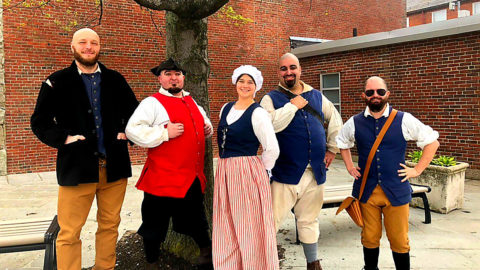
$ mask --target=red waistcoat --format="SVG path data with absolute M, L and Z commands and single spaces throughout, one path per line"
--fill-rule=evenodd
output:
M 204 153 L 205 147 L 204 124 L 204 119 L 194 101 L 189 95 L 182 98 L 171 97 L 158 93 L 153 95 L 163 106 L 167 112 L 172 123 L 182 123 L 184 126 L 184 133 L 177 137 L 164 142 L 157 147 L 149 149 L 147 160 L 136 186 L 138 189 L 157 196 L 180 198 L 184 198 L 186 194 L 196 177 L 199 178 L 203 192 L 205 188 L 206 179 L 203 171 L 204 167 Z

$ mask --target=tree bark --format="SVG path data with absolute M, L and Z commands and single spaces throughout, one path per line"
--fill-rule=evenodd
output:
M 186 76 L 184 89 L 189 92 L 198 104 L 204 108 L 208 115 L 210 115 L 209 99 L 208 95 L 207 82 L 209 72 L 209 68 L 207 52 L 207 19 L 195 20 L 188 19 L 177 16 L 175 13 L 167 11 L 166 16 L 166 34 L 167 58 L 171 57 L 177 61 L 186 71 Z M 194 258 L 198 254 L 197 248 L 193 241 L 190 237 L 176 233 L 170 230 L 163 246 L 169 250 L 182 257 L 188 259 Z M 204 173 L 207 179 L 207 185 L 204 204 L 207 217 L 211 229 L 211 221 L 213 201 L 213 160 L 212 139 L 207 139 L 206 144 Z M 195 226 L 194 220 L 191 226 Z
M 227 0 L 133 0 L 141 5 L 156 10 L 166 10 L 166 34 L 167 58 L 172 57 L 179 63 L 186 72 L 186 76 L 184 89 L 189 92 L 199 105 L 203 107 L 210 117 L 210 111 L 207 85 L 207 81 L 209 74 L 209 67 L 207 51 L 208 44 L 207 29 L 207 17 L 213 14 L 229 1 Z M 180 256 L 190 260 L 198 254 L 198 249 L 191 238 L 174 232 L 170 230 L 163 247 Z M 208 139 L 206 143 L 205 160 L 205 166 L 204 171 L 207 178 L 207 186 L 205 194 L 205 206 L 207 218 L 211 227 L 213 199 L 213 159 L 212 140 Z M 192 226 L 195 226 L 195 222 L 192 222 Z

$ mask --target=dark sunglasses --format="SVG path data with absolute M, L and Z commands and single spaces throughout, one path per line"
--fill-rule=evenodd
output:
M 378 89 L 374 90 L 372 89 L 368 89 L 370 90 L 366 90 L 365 93 L 366 96 L 369 97 L 373 96 L 376 91 L 379 96 L 384 96 L 386 94 L 387 90 L 383 89 Z

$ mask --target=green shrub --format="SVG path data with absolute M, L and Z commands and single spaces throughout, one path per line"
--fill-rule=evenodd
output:
M 440 156 L 432 160 L 431 164 L 433 164 L 439 166 L 448 167 L 457 165 L 454 157 L 444 156 Z
M 447 167 L 454 166 L 458 163 L 457 162 L 454 157 L 453 157 L 442 155 L 439 156 L 435 156 L 433 160 L 429 163 L 433 165 Z M 411 162 L 418 163 L 423 153 L 423 151 L 413 151 L 408 154 L 408 158 L 409 157 Z
M 412 162 L 417 163 L 419 162 L 421 155 L 422 157 L 423 151 L 413 151 L 408 154 L 408 156 Z

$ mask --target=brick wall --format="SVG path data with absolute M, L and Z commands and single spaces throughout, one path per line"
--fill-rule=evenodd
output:
M 385 78 L 391 92 L 390 103 L 397 108 L 411 113 L 426 124 L 431 126 L 440 133 L 440 146 L 438 154 L 455 156 L 457 160 L 470 163 L 472 169 L 480 169 L 480 110 L 480 31 L 471 33 L 386 46 L 337 53 L 301 59 L 301 63 L 303 70 L 303 79 L 315 87 L 320 87 L 320 74 L 327 73 L 340 72 L 341 80 L 341 103 L 342 117 L 344 122 L 351 116 L 363 110 L 365 106 L 360 97 L 364 82 L 369 76 L 377 75 Z M 414 143 L 409 143 L 409 151 L 415 147 Z
M 216 125 L 220 108 L 226 102 L 234 100 L 236 94 L 230 78 L 233 70 L 241 64 L 253 64 L 260 68 L 265 78 L 264 89 L 257 95 L 258 99 L 268 90 L 272 89 L 277 83 L 277 58 L 289 49 L 289 36 L 334 39 L 351 37 L 353 28 L 357 28 L 359 35 L 396 29 L 405 26 L 405 0 L 388 3 L 370 0 L 362 1 L 272 1 L 266 0 L 244 1 L 231 1 L 230 5 L 242 16 L 253 19 L 253 23 L 238 25 L 224 18 L 213 16 L 209 17 L 209 59 L 211 66 L 209 82 L 212 122 Z M 69 43 L 75 29 L 69 30 L 60 29 L 76 17 L 79 23 L 95 18 L 94 1 L 67 0 L 56 4 L 58 8 L 51 8 L 43 15 L 33 9 L 22 9 L 5 10 L 4 16 L 7 149 L 7 169 L 9 174 L 54 170 L 55 166 L 55 151 L 39 142 L 30 130 L 29 119 L 34 107 L 41 82 L 51 73 L 70 64 L 72 60 Z M 109 67 L 118 70 L 124 75 L 139 99 L 143 99 L 158 89 L 156 79 L 148 71 L 165 56 L 164 12 L 154 12 L 154 19 L 163 34 L 158 32 L 152 22 L 149 13 L 130 0 L 106 1 L 101 25 L 94 28 L 101 36 L 102 46 L 101 61 Z M 133 162 L 140 165 L 144 160 L 144 150 L 135 146 L 131 148 Z
M 408 16 L 409 20 L 409 27 L 417 26 L 418 25 L 432 23 L 432 13 L 436 11 L 447 10 L 447 20 L 458 18 L 458 7 L 455 7 L 455 10 L 449 10 L 448 4 L 439 7 L 426 10 L 422 10 L 417 12 L 409 12 Z M 479 1 L 477 0 L 468 0 L 466 1 L 462 1 L 460 8 L 462 10 L 468 10 L 472 16 L 472 3 Z

